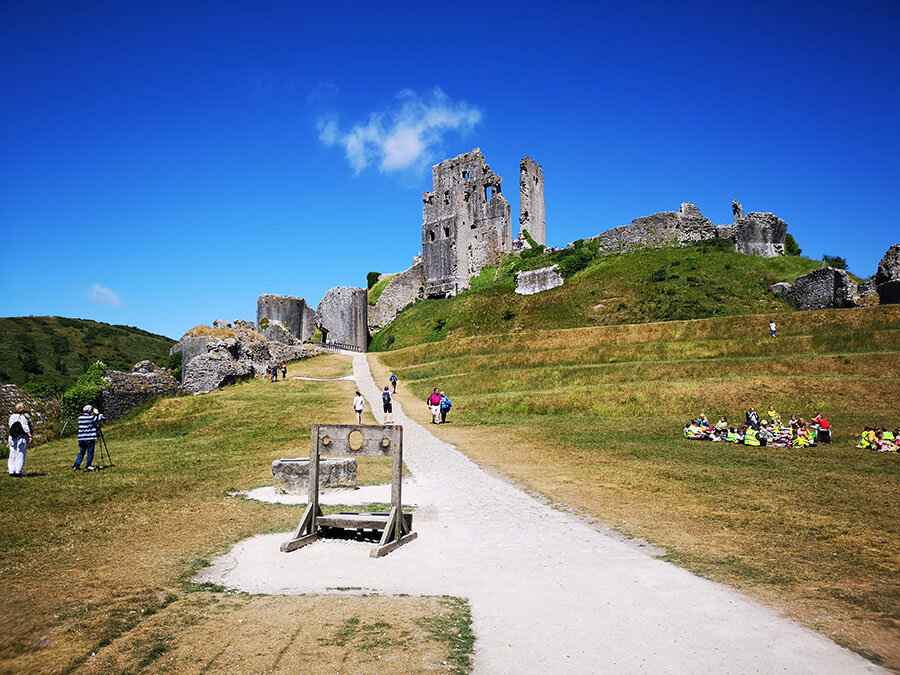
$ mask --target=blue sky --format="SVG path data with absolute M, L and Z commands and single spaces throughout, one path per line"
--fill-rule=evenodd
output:
M 315 304 L 332 285 L 365 285 L 366 272 L 403 270 L 420 250 L 421 192 L 430 188 L 430 165 L 478 146 L 506 184 L 504 194 L 518 213 L 518 162 L 526 153 L 544 165 L 549 243 L 559 245 L 691 200 L 716 223 L 731 222 L 731 200 L 738 198 L 747 210 L 770 211 L 785 219 L 806 254 L 843 254 L 856 274 L 869 276 L 890 244 L 900 241 L 900 123 L 900 6 L 896 2 L 740 4 L 604 3 L 331 3 L 51 2 L 6 0 L 0 7 L 0 217 L 5 256 L 0 315 L 64 315 L 134 325 L 176 338 L 190 327 L 219 318 L 254 318 L 258 293 L 301 294 Z

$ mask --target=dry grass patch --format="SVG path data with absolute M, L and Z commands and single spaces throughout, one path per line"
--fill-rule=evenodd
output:
M 876 661 L 900 668 L 900 526 L 895 507 L 900 499 L 900 457 L 857 450 L 852 440 L 865 424 L 900 426 L 900 306 L 780 315 L 778 341 L 747 330 L 748 317 L 527 333 L 476 340 L 452 340 L 400 350 L 370 358 L 377 381 L 386 380 L 391 368 L 401 380 L 398 397 L 414 420 L 427 424 L 431 419 L 423 400 L 434 385 L 446 391 L 454 402 L 449 425 L 428 427 L 480 463 L 496 470 L 549 499 L 601 520 L 628 536 L 641 538 L 667 549 L 667 558 L 699 574 L 739 587 Z M 685 420 L 702 412 L 739 422 L 750 404 L 762 412 L 771 402 L 783 416 L 823 410 L 834 425 L 835 445 L 804 449 L 755 448 L 688 441 L 680 437 Z

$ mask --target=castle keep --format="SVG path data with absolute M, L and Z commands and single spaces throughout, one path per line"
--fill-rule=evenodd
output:
M 501 178 L 485 163 L 480 148 L 433 166 L 433 191 L 423 193 L 423 231 L 422 246 L 426 297 L 448 297 L 467 289 L 471 278 L 476 275 L 487 265 L 499 264 L 503 254 L 512 251 L 511 214 L 510 205 L 502 195 Z M 530 212 L 526 221 L 539 232 L 538 236 L 529 229 L 529 233 L 541 244 L 545 239 L 543 180 L 540 165 L 526 157 L 522 162 L 522 180 L 528 184 L 527 200 L 523 191 L 523 203 L 527 202 Z

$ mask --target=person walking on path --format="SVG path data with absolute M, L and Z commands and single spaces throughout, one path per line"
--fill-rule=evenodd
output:
M 365 399 L 358 390 L 354 393 L 356 394 L 353 401 L 353 407 L 355 412 L 357 416 L 357 423 L 362 426 L 362 413 L 364 409 L 365 403 Z
M 281 364 L 282 380 L 286 380 L 286 373 L 287 371 L 285 362 Z
M 387 385 L 385 385 L 382 395 L 383 402 L 384 422 L 385 425 L 389 424 L 393 424 L 392 399 L 391 394 Z
M 769 325 L 770 337 L 772 338 L 776 338 L 776 331 L 777 327 L 775 322 L 773 321 L 775 320 L 770 320 Z
M 441 424 L 446 423 L 446 417 L 449 412 L 452 405 L 450 400 L 442 390 L 440 393 L 441 398 L 440 407 L 440 412 Z
M 391 385 L 393 395 L 394 394 L 396 394 L 396 388 L 398 380 L 397 376 L 396 375 L 392 373 L 390 376 L 389 380 Z
M 93 471 L 97 469 L 92 465 L 97 435 L 97 429 L 100 422 L 106 418 L 90 405 L 86 405 L 83 409 L 83 414 L 79 416 L 77 420 L 78 426 L 78 437 L 79 451 L 72 470 L 80 470 L 80 466 L 83 458 L 85 459 L 84 471 Z
M 27 449 L 32 440 L 31 429 L 25 413 L 25 406 L 20 402 L 15 405 L 14 411 L 10 416 L 8 422 L 8 443 L 9 449 L 8 468 L 10 477 L 21 478 L 24 467 Z
M 436 386 L 432 393 L 425 402 L 430 406 L 432 418 L 432 423 L 435 424 L 441 423 L 439 421 L 441 398 L 438 388 Z
M 278 366 L 279 365 L 275 364 L 271 367 L 271 375 L 270 382 L 277 382 L 278 380 Z

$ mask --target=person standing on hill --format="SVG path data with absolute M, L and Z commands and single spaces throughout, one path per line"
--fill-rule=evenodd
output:
M 286 381 L 286 371 L 287 373 L 286 365 L 287 364 L 283 363 L 281 365 L 282 379 Z
M 14 411 L 10 416 L 8 422 L 8 443 L 9 449 L 8 468 L 10 477 L 21 478 L 24 467 L 27 449 L 32 440 L 31 429 L 25 413 L 25 406 L 22 402 L 15 404 Z
M 83 414 L 79 416 L 77 420 L 78 426 L 78 436 L 79 452 L 76 458 L 73 470 L 80 470 L 80 466 L 83 458 L 85 458 L 85 463 L 84 470 L 89 471 L 95 471 L 96 467 L 92 466 L 97 435 L 97 428 L 100 423 L 105 417 L 89 405 L 83 407 Z
M 774 320 L 770 320 L 769 325 L 770 337 L 772 338 L 776 338 L 776 332 L 777 328 L 776 324 Z
M 357 423 L 362 426 L 362 413 L 364 409 L 365 405 L 365 399 L 358 390 L 357 392 L 356 390 L 355 395 L 353 402 L 354 411 L 357 416 Z
M 432 416 L 432 423 L 438 425 L 439 421 L 441 398 L 438 388 L 436 387 L 426 401 L 430 408 Z
M 396 375 L 392 373 L 390 376 L 389 380 L 391 385 L 393 395 L 394 394 L 396 394 L 396 388 L 398 380 L 397 376 Z
M 441 399 L 440 408 L 441 424 L 446 423 L 446 417 L 450 410 L 452 406 L 450 399 L 445 394 L 442 390 L 440 393 Z

